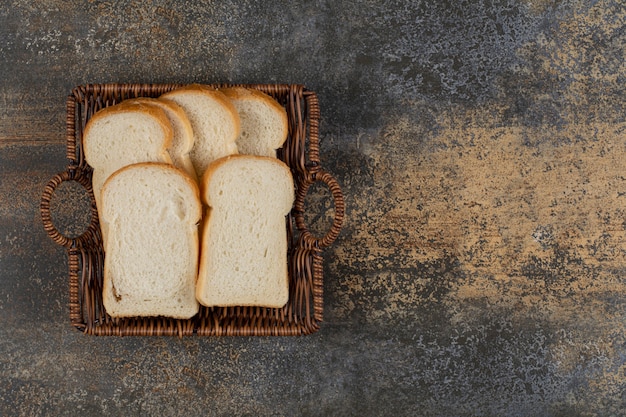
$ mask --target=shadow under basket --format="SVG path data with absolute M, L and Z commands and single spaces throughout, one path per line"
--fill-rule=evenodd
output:
M 317 331 L 323 318 L 323 251 L 336 240 L 341 228 L 344 214 L 344 199 L 338 184 L 332 175 L 323 170 L 320 162 L 318 130 L 320 113 L 316 94 L 300 85 L 279 85 L 273 84 L 237 85 L 260 90 L 274 98 L 287 110 L 289 131 L 287 140 L 276 155 L 290 167 L 294 180 L 296 197 L 292 210 L 286 218 L 286 230 L 288 242 L 289 302 L 282 308 L 240 307 L 201 307 L 198 315 L 186 320 L 161 317 L 113 318 L 107 314 L 102 302 L 104 253 L 97 211 L 91 183 L 92 169 L 85 161 L 82 149 L 82 136 L 86 124 L 94 113 L 101 109 L 134 97 L 157 97 L 185 84 L 92 84 L 74 88 L 67 99 L 67 169 L 51 178 L 42 195 L 40 207 L 44 229 L 56 243 L 66 248 L 69 258 L 69 295 L 70 319 L 73 326 L 86 334 L 119 336 L 132 335 L 152 336 L 165 335 L 181 336 L 256 335 L 306 335 Z M 50 203 L 56 188 L 65 181 L 75 181 L 83 186 L 91 198 L 91 222 L 82 235 L 74 238 L 66 237 L 56 229 L 51 218 Z M 305 197 L 311 185 L 319 180 L 328 186 L 334 202 L 334 219 L 329 231 L 321 238 L 314 236 L 305 225 Z M 210 84 L 216 88 L 230 87 L 235 84 Z

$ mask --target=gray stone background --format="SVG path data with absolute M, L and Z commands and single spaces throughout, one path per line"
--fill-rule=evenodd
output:
M 3 1 L 0 13 L 0 415 L 215 416 L 626 416 L 626 249 L 625 86 L 626 6 L 621 0 L 433 1 L 253 1 Z M 279 338 L 101 338 L 82 335 L 68 324 L 67 255 L 43 232 L 38 204 L 46 181 L 65 168 L 65 96 L 78 84 L 106 82 L 185 82 L 302 83 L 319 94 L 322 116 L 320 128 L 323 166 L 338 178 L 346 198 L 346 221 L 340 238 L 325 254 L 325 320 L 320 331 L 312 336 Z M 324 233 L 334 212 L 323 187 L 316 187 L 308 197 L 311 228 Z M 57 221 L 79 228 L 85 214 L 70 207 L 84 203 L 79 190 L 58 191 Z

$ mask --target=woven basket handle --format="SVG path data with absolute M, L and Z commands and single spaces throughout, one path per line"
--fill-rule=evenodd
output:
M 343 221 L 345 208 L 344 198 L 339 185 L 333 176 L 327 172 L 320 170 L 307 177 L 298 188 L 294 208 L 294 215 L 297 227 L 302 233 L 301 237 L 307 246 L 314 248 L 322 249 L 331 245 L 337 238 L 341 229 Z M 324 237 L 320 239 L 314 236 L 308 229 L 305 223 L 304 216 L 304 201 L 307 193 L 311 185 L 317 181 L 321 181 L 327 185 L 333 197 L 335 208 L 335 216 L 331 227 Z
M 55 175 L 46 185 L 42 194 L 40 208 L 44 229 L 52 239 L 56 243 L 67 248 L 78 247 L 82 247 L 84 243 L 93 238 L 94 231 L 99 229 L 98 216 L 93 196 L 91 180 L 80 171 L 68 170 Z M 91 216 L 90 224 L 85 232 L 80 236 L 73 238 L 65 236 L 57 230 L 52 221 L 50 210 L 50 202 L 57 187 L 65 181 L 75 181 L 82 185 L 92 197 Z

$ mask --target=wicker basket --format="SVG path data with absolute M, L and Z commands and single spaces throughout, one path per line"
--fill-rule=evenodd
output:
M 323 318 L 323 294 L 322 253 L 337 237 L 341 228 L 344 214 L 344 200 L 339 186 L 333 177 L 322 169 L 320 162 L 318 134 L 319 108 L 316 94 L 299 85 L 244 85 L 262 91 L 272 96 L 287 109 L 290 135 L 278 155 L 290 168 L 294 178 L 296 197 L 292 211 L 287 217 L 289 280 L 289 303 L 284 308 L 236 307 L 202 307 L 197 315 L 187 320 L 158 317 L 115 319 L 106 314 L 102 301 L 102 290 L 104 255 L 98 217 L 91 184 L 92 168 L 85 162 L 82 150 L 82 133 L 87 122 L 96 111 L 129 98 L 140 97 L 155 97 L 184 85 L 181 84 L 96 84 L 76 87 L 67 98 L 67 169 L 53 177 L 44 189 L 40 209 L 45 230 L 56 243 L 66 247 L 69 259 L 70 321 L 79 331 L 94 335 L 143 335 L 147 336 L 166 335 L 305 335 L 317 331 Z M 58 231 L 51 220 L 50 201 L 57 187 L 65 181 L 76 181 L 86 189 L 91 198 L 91 221 L 86 231 L 76 238 L 68 238 Z M 304 200 L 310 186 L 318 180 L 328 185 L 334 201 L 335 213 L 333 224 L 325 236 L 317 238 L 308 230 L 304 220 L 305 208 Z M 213 84 L 218 89 L 233 84 Z

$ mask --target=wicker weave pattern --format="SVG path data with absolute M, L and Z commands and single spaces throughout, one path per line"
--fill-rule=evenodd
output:
M 323 318 L 323 250 L 334 242 L 341 229 L 344 213 L 344 200 L 339 186 L 333 176 L 323 170 L 320 163 L 318 132 L 320 111 L 316 94 L 299 85 L 244 85 L 250 88 L 256 88 L 272 96 L 287 109 L 289 124 L 289 137 L 277 156 L 291 168 L 296 189 L 296 201 L 286 220 L 290 287 L 289 303 L 281 309 L 253 307 L 202 308 L 196 316 L 188 320 L 164 318 L 143 318 L 113 319 L 106 312 L 102 304 L 102 291 L 104 256 L 97 212 L 91 184 L 92 168 L 85 162 L 82 150 L 82 133 L 87 122 L 96 111 L 129 98 L 140 97 L 157 97 L 183 84 L 95 84 L 76 87 L 67 98 L 66 144 L 68 164 L 67 169 L 53 177 L 44 189 L 40 207 L 44 228 L 53 240 L 67 249 L 69 260 L 70 321 L 77 329 L 91 335 L 138 335 L 145 336 L 168 335 L 184 336 L 193 335 L 206 336 L 229 335 L 305 335 L 317 331 Z M 84 187 L 91 197 L 91 223 L 81 236 L 69 238 L 58 232 L 51 220 L 50 201 L 56 188 L 64 181 L 76 181 Z M 324 182 L 330 189 L 335 204 L 335 216 L 332 226 L 325 236 L 317 238 L 307 228 L 305 221 L 305 196 L 310 186 L 317 181 Z M 233 84 L 213 84 L 219 88 Z

